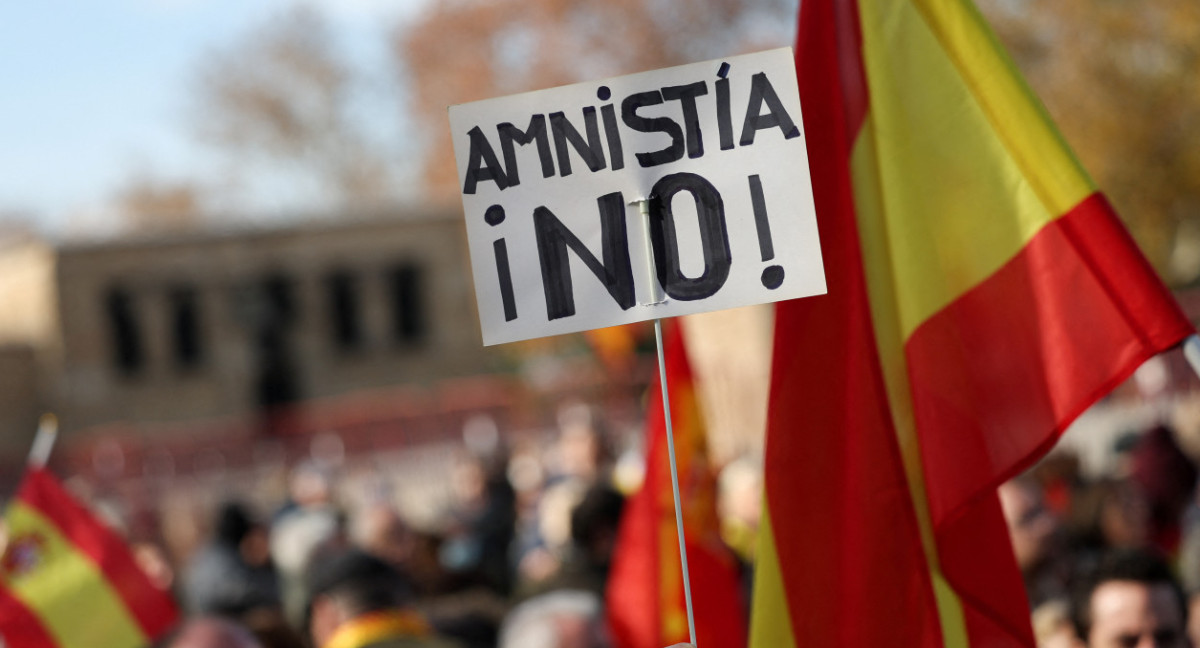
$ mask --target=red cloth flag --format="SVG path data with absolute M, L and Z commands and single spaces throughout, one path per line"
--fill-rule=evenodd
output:
M 970 0 L 804 0 L 796 52 L 807 142 L 829 294 L 779 305 L 766 447 L 765 514 L 758 551 L 751 643 L 755 648 L 820 647 L 1034 647 L 1027 603 L 994 488 L 1041 457 L 1073 419 L 1151 356 L 1180 342 L 1193 329 L 1069 150 Z
M 672 490 L 661 387 L 656 382 L 649 395 L 646 431 L 647 458 L 645 479 L 642 488 L 628 500 L 621 522 L 606 593 L 607 614 L 617 648 L 660 648 L 689 639 Z M 721 540 L 716 505 L 716 481 L 708 460 L 706 434 L 698 405 L 693 378 L 679 321 L 666 328 L 664 351 L 684 523 L 697 644 L 717 648 L 743 648 L 746 644 L 746 626 L 738 562 Z
M 169 594 L 151 583 L 119 536 L 89 513 L 45 469 L 31 468 L 26 474 L 14 499 L 8 504 L 4 518 L 6 541 L 0 561 L 0 636 L 12 648 L 143 648 L 170 628 L 177 619 L 177 610 Z

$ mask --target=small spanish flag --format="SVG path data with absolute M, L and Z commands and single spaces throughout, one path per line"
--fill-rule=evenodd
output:
M 0 635 L 9 646 L 27 648 L 142 648 L 168 630 L 177 619 L 177 610 L 169 593 L 156 587 L 142 571 L 121 538 L 78 503 L 49 472 L 41 468 L 30 468 L 4 515 L 6 541 L 0 559 Z

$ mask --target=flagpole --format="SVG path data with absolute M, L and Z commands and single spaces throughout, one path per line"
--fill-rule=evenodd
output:
M 690 644 L 696 647 L 696 638 L 687 555 L 682 514 L 680 489 L 679 484 L 667 376 L 666 371 L 661 319 L 654 319 L 654 326 L 656 338 L 660 379 L 670 468 L 670 472 L 681 563 Z
M 48 461 L 56 440 L 58 428 L 58 423 L 55 415 L 47 413 L 40 418 L 37 432 L 32 445 L 26 464 L 33 469 L 39 469 L 44 467 Z
M 1192 334 L 1185 339 L 1183 346 L 1184 356 L 1195 374 L 1200 378 L 1200 335 Z
M 673 498 L 678 540 L 690 646 L 696 647 L 696 639 L 695 626 L 681 503 L 668 382 L 665 361 L 665 357 L 661 318 L 655 318 L 654 323 L 659 371 Z M 651 293 L 652 306 L 663 302 L 666 298 L 659 295 L 652 257 L 649 218 L 649 203 L 647 199 L 642 198 L 634 202 L 638 205 L 644 229 L 646 260 L 649 277 L 649 289 Z

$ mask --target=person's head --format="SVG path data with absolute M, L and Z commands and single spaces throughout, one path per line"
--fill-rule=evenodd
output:
M 1018 478 L 1005 483 L 997 490 L 1009 531 L 1011 544 L 1019 567 L 1024 573 L 1028 573 L 1042 563 L 1051 552 L 1054 537 L 1059 528 L 1058 519 L 1045 506 L 1042 492 L 1036 483 L 1027 478 Z
M 332 503 L 333 481 L 328 471 L 315 462 L 307 461 L 296 466 L 291 475 L 289 486 L 289 494 L 293 502 L 303 508 L 319 508 Z
M 1087 648 L 1187 648 L 1191 646 L 1186 633 L 1187 608 L 1183 593 L 1164 562 L 1152 553 L 1140 550 L 1123 550 L 1105 556 L 1090 577 L 1086 578 L 1072 602 L 1072 619 L 1078 637 Z
M 587 559 L 589 565 L 607 570 L 616 540 L 625 498 L 612 488 L 604 486 L 594 486 L 586 492 L 582 500 L 571 512 L 571 538 Z
M 268 533 L 266 528 L 254 518 L 249 509 L 239 502 L 225 502 L 217 512 L 213 532 L 214 542 L 236 550 L 246 564 L 253 566 L 263 566 L 268 561 Z
M 1092 484 L 1079 497 L 1073 508 L 1071 525 L 1076 544 L 1086 548 L 1134 549 L 1146 546 L 1148 542 L 1150 509 L 1144 495 L 1138 487 L 1128 480 L 1105 479 Z
M 353 541 L 362 549 L 397 566 L 406 566 L 410 560 L 413 550 L 414 540 L 412 532 L 394 507 L 383 504 L 375 504 L 364 509 L 354 518 L 352 527 Z
M 164 648 L 262 648 L 260 644 L 249 630 L 228 619 L 212 617 L 201 617 L 187 622 L 164 644 Z
M 361 616 L 375 612 L 403 609 L 410 604 L 412 595 L 408 581 L 398 570 L 384 560 L 358 550 L 348 550 L 314 562 L 309 572 L 308 587 L 309 601 L 308 628 L 315 645 L 323 645 L 342 624 Z
M 213 531 L 214 540 L 218 543 L 236 547 L 252 532 L 256 525 L 248 510 L 240 502 L 226 502 L 220 506 L 216 514 Z

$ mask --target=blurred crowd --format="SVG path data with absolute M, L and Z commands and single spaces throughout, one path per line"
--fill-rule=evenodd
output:
M 173 591 L 186 620 L 158 644 L 167 648 L 348 648 L 408 646 L 475 648 L 607 648 L 612 644 L 603 614 L 604 587 L 625 499 L 640 482 L 640 438 L 615 439 L 595 407 L 573 403 L 559 411 L 556 429 L 538 437 L 509 438 L 486 426 L 469 426 L 448 468 L 432 478 L 448 483 L 452 496 L 436 518 L 412 519 L 398 494 L 376 485 L 348 487 L 351 481 L 336 465 L 311 458 L 289 469 L 285 499 L 271 502 L 254 493 L 225 488 L 200 515 L 201 538 L 183 554 L 172 543 L 144 538 L 134 546 L 145 570 L 161 585 Z M 753 461 L 738 461 L 725 472 L 730 544 L 750 550 L 757 521 L 759 489 Z M 160 527 L 174 512 L 160 511 Z
M 175 592 L 185 620 L 158 644 L 163 648 L 385 648 L 392 647 L 609 648 L 613 645 L 604 616 L 604 591 L 625 499 L 640 484 L 641 438 L 611 433 L 597 408 L 573 404 L 560 411 L 556 428 L 538 436 L 508 437 L 489 426 L 469 426 L 451 461 L 421 478 L 444 483 L 451 494 L 436 516 L 412 516 L 395 490 L 352 481 L 337 462 L 322 461 L 320 452 L 288 469 L 285 495 L 279 499 L 225 487 L 200 514 L 199 537 L 185 552 L 163 539 L 135 533 L 135 553 L 156 583 Z M 1103 470 L 1086 469 L 1068 447 L 1061 447 L 999 489 L 999 498 L 1028 597 L 1037 642 L 1041 648 L 1200 645 L 1200 503 L 1196 492 L 1197 462 L 1172 428 L 1160 426 L 1116 438 Z M 761 498 L 760 462 L 748 457 L 728 463 L 718 474 L 722 538 L 743 561 L 747 601 Z M 170 510 L 159 511 L 159 527 L 169 526 Z
M 1197 463 L 1182 448 L 1177 433 L 1161 424 L 1148 430 L 1118 437 L 1110 451 L 1116 459 L 1110 472 L 1086 477 L 1077 456 L 1067 451 L 1054 451 L 1031 470 L 1001 486 L 999 493 L 1015 556 L 1025 582 L 1038 644 L 1043 648 L 1065 648 L 1082 646 L 1181 647 L 1200 644 L 1200 507 L 1196 492 Z

